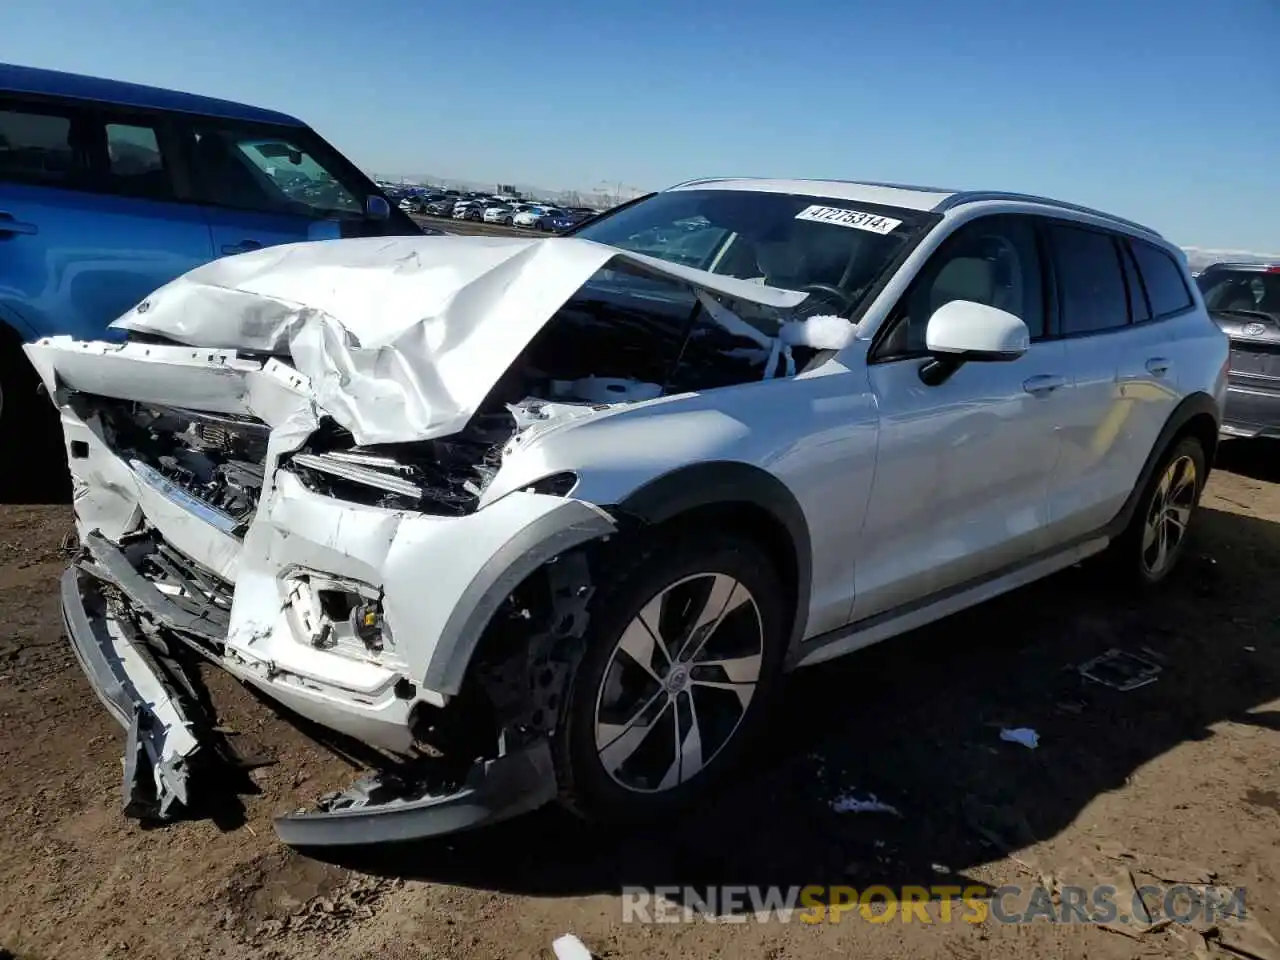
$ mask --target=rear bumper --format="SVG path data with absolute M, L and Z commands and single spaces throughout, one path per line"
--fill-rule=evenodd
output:
M 1280 389 L 1270 389 L 1260 386 L 1229 383 L 1223 420 L 1220 430 L 1223 435 L 1235 437 L 1280 437 Z

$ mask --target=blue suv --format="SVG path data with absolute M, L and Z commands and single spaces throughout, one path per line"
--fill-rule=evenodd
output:
M 30 440 L 33 424 L 57 441 L 56 432 L 42 429 L 47 402 L 36 403 L 34 375 L 20 349 L 20 342 L 54 334 L 102 339 L 109 323 L 160 285 L 210 259 L 274 244 L 341 237 L 428 233 L 392 204 L 373 182 L 301 120 L 274 111 L 174 91 L 59 72 L 0 64 L 0 450 L 6 463 L 13 463 L 14 440 Z

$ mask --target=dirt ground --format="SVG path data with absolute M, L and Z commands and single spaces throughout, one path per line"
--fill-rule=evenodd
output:
M 274 836 L 270 818 L 351 780 L 354 771 L 222 674 L 206 678 L 241 751 L 275 758 L 252 775 L 260 792 L 216 818 L 145 830 L 120 815 L 121 733 L 90 692 L 63 639 L 56 593 L 68 506 L 0 506 L 0 958 L 164 957 L 489 958 L 550 957 L 554 938 L 573 931 L 599 958 L 992 957 L 1180 957 L 1221 952 L 1179 924 L 1129 935 L 1087 924 L 870 923 L 852 913 L 840 923 L 622 923 L 621 889 L 628 886 L 736 884 L 1047 884 L 1098 870 L 1246 887 L 1249 916 L 1280 936 L 1280 484 L 1280 449 L 1228 444 L 1193 526 L 1195 538 L 1176 581 L 1150 598 L 1119 595 L 1088 568 L 1070 571 L 947 621 L 790 679 L 770 736 L 745 779 L 696 815 L 641 835 L 591 831 L 551 810 L 455 839 L 319 858 L 288 850 Z M 1127 693 L 1084 680 L 1072 667 L 1114 646 L 1156 657 L 1163 667 L 1155 682 Z M 899 813 L 837 812 L 830 801 L 851 791 L 891 804 Z M 1038 748 L 1000 740 L 1001 727 L 1034 727 Z M 1256 929 L 1237 955 L 1273 956 Z

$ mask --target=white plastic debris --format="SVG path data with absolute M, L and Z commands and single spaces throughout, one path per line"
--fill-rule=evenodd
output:
M 1035 749 L 1038 745 L 1038 733 L 1032 728 L 1019 728 L 1009 729 L 1001 729 L 1000 740 L 1007 742 L 1018 743 L 1031 749 Z
M 851 792 L 836 797 L 831 803 L 832 810 L 837 813 L 884 813 L 901 817 L 901 813 L 893 806 L 880 800 L 873 794 L 868 794 L 866 798 L 859 798 Z
M 786 346 L 803 346 L 818 350 L 841 350 L 853 336 L 855 326 L 845 318 L 833 315 L 819 315 L 784 323 L 779 332 L 779 338 Z
M 592 960 L 592 955 L 579 938 L 572 934 L 565 934 L 553 941 L 552 947 L 556 957 L 560 960 Z

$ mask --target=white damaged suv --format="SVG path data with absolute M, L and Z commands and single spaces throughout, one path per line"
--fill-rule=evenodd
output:
M 45 339 L 26 348 L 62 415 L 81 549 L 62 586 L 70 642 L 100 698 L 127 730 L 125 810 L 140 817 L 173 819 L 218 785 L 217 723 L 191 666 L 205 657 L 300 715 L 379 751 L 379 771 L 276 825 L 291 844 L 340 844 L 439 835 L 560 800 L 589 818 L 638 819 L 690 801 L 734 765 L 784 671 L 826 661 L 1032 581 L 1105 550 L 1139 584 L 1161 582 L 1175 563 L 1214 456 L 1226 383 L 1228 339 L 1210 319 L 1180 251 L 1147 227 L 1047 198 L 832 181 L 701 180 L 640 198 L 555 239 L 424 236 L 301 243 L 223 258 L 165 285 L 117 321 L 127 343 Z

